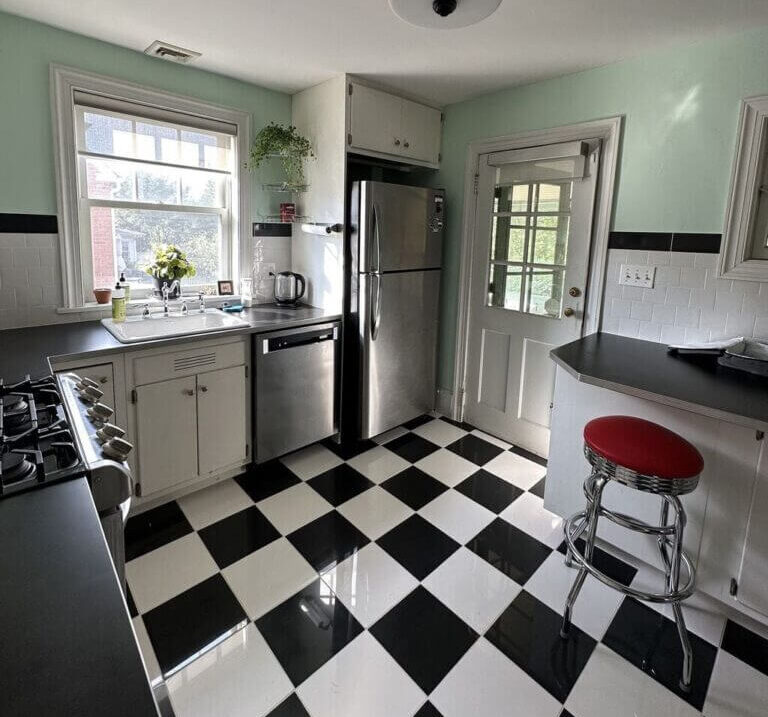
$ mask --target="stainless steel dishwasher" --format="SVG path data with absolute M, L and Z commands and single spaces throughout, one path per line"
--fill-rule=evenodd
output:
M 334 322 L 256 335 L 254 343 L 254 357 L 255 373 L 254 389 L 256 462 L 261 463 L 333 435 L 338 431 L 338 409 L 337 400 L 340 323 Z

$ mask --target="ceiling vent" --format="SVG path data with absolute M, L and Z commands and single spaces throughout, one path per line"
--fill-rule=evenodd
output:
M 201 56 L 201 53 L 160 41 L 155 41 L 143 51 L 147 55 L 183 64 L 189 64 Z

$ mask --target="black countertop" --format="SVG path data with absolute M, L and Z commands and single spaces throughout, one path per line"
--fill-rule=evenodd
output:
M 674 356 L 668 353 L 667 345 L 598 332 L 555 349 L 550 353 L 553 360 L 580 381 L 659 402 L 705 415 L 761 430 L 768 430 L 768 379 L 759 377 L 717 365 L 715 357 Z
M 109 715 L 113 717 L 157 717 L 158 713 L 88 485 L 83 478 L 0 500 L 0 667 L 2 678 L 0 713 L 5 717 L 39 715 Z
M 51 370 L 48 359 L 55 360 L 86 358 L 92 355 L 101 355 L 139 350 L 153 347 L 231 335 L 255 333 L 339 319 L 339 314 L 308 306 L 284 308 L 267 304 L 251 307 L 236 315 L 249 322 L 249 327 L 240 329 L 126 344 L 121 343 L 106 330 L 100 321 L 78 322 L 4 330 L 0 332 L 0 377 L 8 383 L 21 380 L 27 373 L 34 377 L 48 374 Z

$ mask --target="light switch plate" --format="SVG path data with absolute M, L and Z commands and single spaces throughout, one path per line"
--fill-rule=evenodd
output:
M 619 283 L 622 285 L 634 286 L 648 288 L 653 288 L 656 270 L 656 266 L 640 265 L 630 265 L 622 264 L 620 268 L 620 279 Z

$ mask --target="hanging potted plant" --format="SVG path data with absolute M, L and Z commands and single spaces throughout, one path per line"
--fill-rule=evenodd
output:
M 250 152 L 249 168 L 254 171 L 267 159 L 273 157 L 279 158 L 285 174 L 285 181 L 282 186 L 286 191 L 302 191 L 306 189 L 304 169 L 304 164 L 307 159 L 314 157 L 310 141 L 306 138 L 299 134 L 295 126 L 286 126 L 273 122 L 262 128 L 255 137 Z
M 169 285 L 176 279 L 180 280 L 186 277 L 193 277 L 196 273 L 195 267 L 187 258 L 186 254 L 175 245 L 171 244 L 158 244 L 151 246 L 154 253 L 154 261 L 144 268 L 145 272 L 154 278 L 156 287 L 155 293 L 162 296 L 162 290 L 165 285 Z M 177 298 L 179 294 L 179 288 L 175 287 L 169 298 Z

